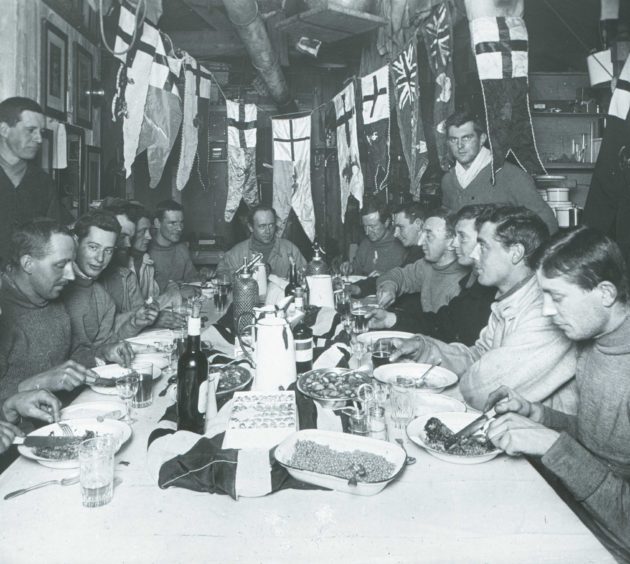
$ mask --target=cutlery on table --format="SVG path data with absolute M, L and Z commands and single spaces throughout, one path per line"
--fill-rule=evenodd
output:
M 39 483 L 29 487 L 21 489 L 16 490 L 5 495 L 3 500 L 8 500 L 33 490 L 37 489 L 51 485 L 56 485 L 67 486 L 75 484 L 79 482 L 81 476 L 77 475 L 71 477 L 65 478 L 58 480 L 51 480 Z
M 415 383 L 415 387 L 419 388 L 423 387 L 426 383 L 426 379 L 430 372 L 435 368 L 441 365 L 442 360 L 440 360 L 434 364 L 431 365 L 420 377 Z
M 483 428 L 486 424 L 494 419 L 497 416 L 494 407 L 489 410 L 481 414 L 481 415 L 445 441 L 445 446 L 447 450 L 461 441 L 462 439 L 470 437 Z
M 119 410 L 114 410 L 109 412 L 99 415 L 96 417 L 97 421 L 102 423 L 106 419 L 112 419 L 119 420 L 123 415 L 123 411 Z
M 405 452 L 406 457 L 405 462 L 406 465 L 411 465 L 416 463 L 416 458 L 409 455 L 405 446 L 402 438 L 395 438 L 396 442 L 402 447 Z

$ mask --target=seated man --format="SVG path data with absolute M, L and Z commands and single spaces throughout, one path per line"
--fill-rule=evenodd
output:
M 420 362 L 440 363 L 459 376 L 459 389 L 464 399 L 476 409 L 482 409 L 489 394 L 501 384 L 510 385 L 532 401 L 542 401 L 570 412 L 575 413 L 575 394 L 573 378 L 575 372 L 576 356 L 575 346 L 543 313 L 543 297 L 535 278 L 531 260 L 534 252 L 548 237 L 547 227 L 536 214 L 522 207 L 503 206 L 491 209 L 477 219 L 478 234 L 476 247 L 472 255 L 475 260 L 479 282 L 483 285 L 496 287 L 498 291 L 488 323 L 473 346 L 457 343 L 448 344 L 436 339 L 419 335 L 404 342 L 398 351 L 391 355 L 392 362 L 404 355 Z
M 287 278 L 290 264 L 290 257 L 294 261 L 298 269 L 306 266 L 306 261 L 297 247 L 288 240 L 276 236 L 276 212 L 272 207 L 260 204 L 251 209 L 248 218 L 248 227 L 251 234 L 250 238 L 237 244 L 224 255 L 217 268 L 216 274 L 232 276 L 237 269 L 243 265 L 244 259 L 251 259 L 253 252 L 263 253 L 263 262 L 269 266 L 269 272 L 282 278 Z
M 71 360 L 72 342 L 70 319 L 62 302 L 59 297 L 64 287 L 74 279 L 72 263 L 75 255 L 74 240 L 67 229 L 50 219 L 40 218 L 25 224 L 14 230 L 11 241 L 12 256 L 10 266 L 3 275 L 0 291 L 0 305 L 2 312 L 0 319 L 0 403 L 19 391 L 43 388 L 52 391 L 72 390 L 85 382 L 86 377 L 93 375 L 89 370 Z M 102 352 L 107 359 L 111 351 L 107 350 Z
M 61 294 L 71 321 L 73 349 L 72 357 L 89 367 L 94 366 L 96 357 L 100 357 L 114 344 L 117 358 L 116 362 L 127 365 L 134 355 L 127 343 L 117 341 L 134 335 L 154 322 L 157 316 L 156 308 L 144 307 L 117 328 L 115 324 L 116 307 L 114 302 L 107 292 L 97 280 L 112 258 L 121 228 L 114 215 L 105 211 L 95 211 L 83 215 L 75 224 L 74 233 L 77 244 L 76 261 L 74 267 L 75 279 Z
M 154 223 L 156 230 L 155 236 L 149 246 L 149 254 L 154 263 L 155 273 L 155 279 L 161 292 L 165 291 L 169 282 L 188 282 L 199 280 L 200 276 L 193 263 L 187 244 L 181 240 L 184 227 L 184 210 L 180 204 L 172 200 L 166 200 L 158 203 L 156 209 Z
M 41 420 L 48 423 L 58 422 L 61 403 L 54 395 L 44 389 L 18 393 L 11 396 L 3 402 L 0 414 L 0 454 L 4 453 L 12 444 L 15 436 L 25 436 L 21 429 L 17 426 L 21 417 L 26 417 Z
M 515 206 L 524 206 L 540 216 L 546 224 L 551 234 L 558 229 L 557 221 L 552 210 L 537 192 L 532 177 L 520 168 L 506 161 L 502 167 L 496 172 L 494 185 L 491 179 L 492 153 L 484 146 L 487 136 L 481 120 L 467 110 L 459 110 L 447 118 L 445 125 L 448 135 L 448 145 L 456 164 L 442 177 L 441 186 L 444 206 L 456 213 L 463 205 L 478 204 L 509 204 Z
M 401 265 L 405 258 L 405 250 L 401 243 L 395 238 L 391 226 L 391 219 L 389 210 L 386 205 L 379 203 L 374 200 L 369 200 L 361 210 L 361 220 L 366 236 L 360 243 L 352 264 L 352 273 L 365 276 L 376 276 Z
M 481 331 L 487 324 L 490 313 L 490 308 L 496 293 L 496 288 L 480 285 L 471 255 L 477 240 L 476 218 L 490 206 L 465 206 L 455 216 L 455 237 L 452 244 L 460 266 L 473 267 L 468 276 L 464 276 L 460 281 L 460 293 L 451 299 L 449 303 L 443 306 L 436 312 L 427 312 L 417 316 L 408 311 L 393 312 L 380 309 L 374 312 L 370 321 L 370 327 L 374 329 L 392 329 L 422 334 L 447 342 L 459 342 L 472 346 L 478 338 Z
M 538 254 L 537 280 L 543 294 L 543 312 L 568 338 L 581 344 L 576 380 L 579 399 L 576 415 L 554 410 L 504 387 L 489 395 L 488 407 L 495 404 L 496 412 L 502 414 L 489 427 L 488 436 L 493 443 L 510 455 L 521 454 L 539 457 L 543 468 L 557 478 L 584 511 L 595 521 L 593 530 L 620 561 L 627 561 L 630 551 L 630 529 L 627 524 L 630 513 L 630 323 L 629 292 L 626 266 L 618 245 L 592 228 L 580 228 L 554 237 Z
M 455 235 L 448 210 L 441 208 L 429 212 L 421 233 L 420 241 L 424 254 L 424 258 L 404 267 L 393 268 L 377 279 L 377 295 L 379 303 L 382 307 L 389 307 L 399 295 L 420 292 L 420 302 L 423 312 L 434 312 L 447 303 L 460 292 L 460 280 L 469 273 L 471 267 L 459 265 L 452 244 Z

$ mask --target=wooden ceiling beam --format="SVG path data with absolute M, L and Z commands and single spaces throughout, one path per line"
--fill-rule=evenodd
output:
M 176 47 L 186 51 L 192 56 L 196 58 L 207 58 L 233 56 L 242 56 L 246 53 L 245 48 L 239 37 L 233 33 L 221 31 L 172 31 L 168 33 Z
M 206 23 L 213 29 L 219 31 L 233 31 L 233 26 L 221 8 L 223 3 L 215 4 L 208 1 L 210 0 L 182 0 L 186 5 Z

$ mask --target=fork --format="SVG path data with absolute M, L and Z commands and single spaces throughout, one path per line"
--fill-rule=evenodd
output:
M 70 437 L 74 436 L 74 433 L 70 427 L 70 426 L 65 423 L 58 423 L 58 424 L 64 436 L 66 436 Z
M 8 500 L 18 496 L 26 493 L 35 489 L 41 488 L 50 485 L 57 485 L 66 486 L 75 484 L 79 482 L 81 476 L 77 475 L 76 476 L 64 478 L 59 480 L 51 480 L 39 483 L 29 487 L 13 491 L 9 493 L 4 496 L 4 500 Z

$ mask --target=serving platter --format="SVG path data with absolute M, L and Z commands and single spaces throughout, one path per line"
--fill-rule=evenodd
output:
M 280 464 L 286 468 L 290 475 L 298 480 L 326 488 L 357 495 L 368 496 L 377 494 L 399 475 L 404 466 L 406 455 L 402 448 L 394 443 L 350 434 L 310 429 L 299 431 L 289 436 L 276 447 L 274 455 Z M 393 465 L 393 469 L 385 480 L 374 482 L 364 482 L 359 479 L 356 485 L 350 485 L 349 479 L 298 468 L 290 463 L 296 448 L 298 441 L 311 441 L 339 452 L 351 452 L 356 450 L 383 457 Z
M 303 373 L 298 377 L 297 388 L 301 393 L 310 398 L 317 401 L 324 407 L 334 407 L 349 400 L 356 400 L 358 389 L 362 384 L 368 384 L 372 382 L 371 377 L 365 372 L 341 368 L 320 368 Z
M 436 449 L 428 444 L 425 430 L 425 426 L 428 420 L 432 417 L 437 418 L 451 430 L 455 433 L 479 417 L 479 412 L 438 412 L 420 416 L 413 420 L 408 424 L 406 429 L 407 435 L 412 442 L 423 448 L 431 455 L 438 459 L 452 463 L 466 465 L 483 463 L 491 460 L 501 453 L 500 449 L 495 449 L 483 454 L 471 455 L 465 455 L 453 454 Z
M 116 453 L 131 436 L 132 432 L 131 426 L 123 422 L 115 420 L 107 419 L 103 422 L 99 422 L 94 419 L 89 418 L 87 419 L 71 419 L 63 422 L 70 427 L 74 435 L 80 436 L 84 435 L 88 431 L 92 431 L 98 436 L 108 435 L 113 435 L 117 441 Z M 33 449 L 20 444 L 17 448 L 21 455 L 36 461 L 42 465 L 53 468 L 62 469 L 75 468 L 79 466 L 78 458 L 74 458 L 66 460 L 60 460 L 48 458 L 36 455 Z M 28 436 L 64 436 L 59 423 L 53 423 L 35 430 Z
M 377 367 L 374 371 L 374 378 L 384 384 L 395 384 L 398 377 L 401 377 L 413 381 L 416 389 L 420 391 L 424 390 L 437 393 L 454 384 L 458 381 L 457 375 L 451 371 L 441 366 L 434 366 L 424 363 L 391 363 Z M 431 368 L 430 372 L 427 371 Z

